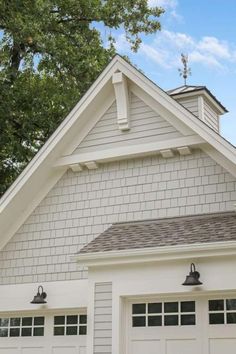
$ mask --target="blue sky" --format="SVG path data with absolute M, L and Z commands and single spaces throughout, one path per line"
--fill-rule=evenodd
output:
M 236 145 L 236 24 L 235 20 L 236 10 L 236 0 L 149 0 L 149 5 L 160 5 L 166 9 L 166 13 L 160 18 L 162 26 L 162 31 L 153 35 L 143 36 L 143 42 L 138 53 L 132 53 L 129 48 L 122 33 L 116 33 L 117 41 L 117 51 L 121 54 L 127 54 L 133 62 L 150 78 L 161 87 L 166 90 L 183 85 L 183 79 L 179 76 L 178 68 L 181 67 L 180 58 L 181 53 L 187 53 L 189 57 L 189 63 L 193 74 L 189 78 L 187 84 L 192 85 L 205 85 L 230 112 L 221 117 L 221 134 L 234 145 Z

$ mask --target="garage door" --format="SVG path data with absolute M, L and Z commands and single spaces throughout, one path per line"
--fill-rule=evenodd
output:
M 86 354 L 87 317 L 85 313 L 67 313 L 45 314 L 40 313 L 34 314 L 17 314 L 1 315 L 0 320 L 0 353 L 3 354 Z
M 236 354 L 236 297 L 227 297 L 203 298 L 199 299 L 189 298 L 154 299 L 129 301 L 128 306 L 127 327 L 128 325 L 127 354 L 224 354 Z

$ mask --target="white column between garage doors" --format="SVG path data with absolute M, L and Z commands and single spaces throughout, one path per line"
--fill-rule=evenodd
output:
M 190 297 L 169 297 L 163 298 L 157 297 L 128 299 L 126 306 L 126 325 L 127 333 L 126 354 L 220 354 L 224 353 L 231 354 L 236 354 L 236 294 L 224 296 L 221 295 L 212 297 L 206 296 L 197 298 L 192 296 Z M 210 325 L 209 321 L 213 322 Z

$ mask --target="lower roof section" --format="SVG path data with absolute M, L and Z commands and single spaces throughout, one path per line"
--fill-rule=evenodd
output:
M 236 212 L 225 212 L 219 213 L 199 215 L 179 217 L 167 218 L 152 220 L 123 223 L 118 223 L 114 224 L 104 232 L 79 251 L 79 255 L 101 253 L 115 251 L 135 250 L 142 249 L 187 245 L 217 243 L 221 243 L 229 241 L 236 241 Z

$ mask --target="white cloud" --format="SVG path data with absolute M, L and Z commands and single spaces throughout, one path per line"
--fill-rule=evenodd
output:
M 213 56 L 201 53 L 198 51 L 194 51 L 189 54 L 189 61 L 191 62 L 195 62 L 203 64 L 204 66 L 208 66 L 213 67 L 223 68 L 223 65 L 215 58 Z
M 185 33 L 173 32 L 166 30 L 162 30 L 161 32 L 157 33 L 152 43 L 146 44 L 142 44 L 141 51 L 148 58 L 164 68 L 169 68 L 181 66 L 180 55 L 182 53 L 188 54 L 190 63 L 193 62 L 212 68 L 221 69 L 225 68 L 229 62 L 236 62 L 236 51 L 234 45 L 225 41 L 220 40 L 216 37 L 204 36 L 199 41 Z
M 229 47 L 226 41 L 221 41 L 214 37 L 209 37 L 205 36 L 198 44 L 198 49 L 205 52 L 221 58 L 229 59 L 231 55 L 229 49 Z
M 177 33 L 166 30 L 163 30 L 161 33 L 160 37 L 158 36 L 157 35 L 156 40 L 157 44 L 159 39 L 160 39 L 160 42 L 168 41 L 170 45 L 172 45 L 179 48 L 183 48 L 187 46 L 193 46 L 194 44 L 194 43 L 193 39 L 189 36 L 183 33 Z
M 146 44 L 142 43 L 140 49 L 141 52 L 157 64 L 165 68 L 170 68 L 170 66 L 168 63 L 168 55 L 169 53 L 163 50 L 157 50 L 150 46 Z

